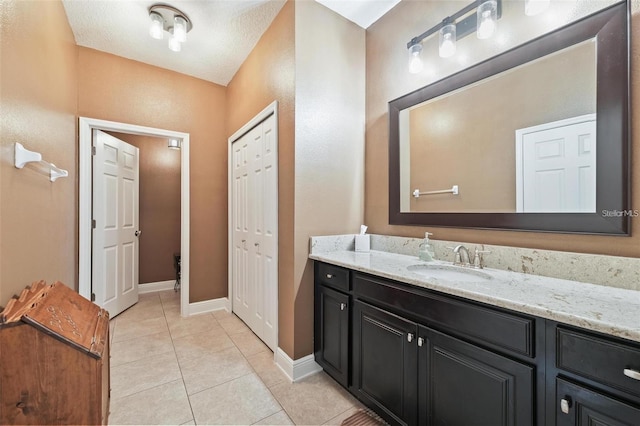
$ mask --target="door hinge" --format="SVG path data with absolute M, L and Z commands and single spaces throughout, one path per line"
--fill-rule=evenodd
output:
M 92 219 L 92 228 L 95 229 L 96 227 L 96 220 L 94 219 Z
M 96 147 L 94 146 L 92 146 L 92 155 L 94 155 L 95 157 L 96 153 Z
M 95 300 L 95 293 L 91 293 L 91 301 L 94 302 Z

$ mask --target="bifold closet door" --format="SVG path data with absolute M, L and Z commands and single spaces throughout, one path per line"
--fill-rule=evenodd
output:
M 277 141 L 275 135 L 275 119 L 273 114 L 232 144 L 233 183 L 232 188 L 233 215 L 232 270 L 233 311 L 274 351 L 277 346 L 277 201 Z

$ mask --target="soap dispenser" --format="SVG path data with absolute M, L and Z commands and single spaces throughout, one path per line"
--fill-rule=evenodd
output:
M 429 236 L 434 234 L 429 232 L 425 232 L 425 237 L 423 242 L 419 246 L 419 251 L 418 256 L 420 260 L 427 261 L 433 261 L 435 257 L 435 254 L 429 240 Z

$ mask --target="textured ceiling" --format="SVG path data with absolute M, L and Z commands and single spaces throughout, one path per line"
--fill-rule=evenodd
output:
M 285 3 L 285 0 L 171 0 L 170 4 L 185 13 L 193 23 L 193 28 L 188 34 L 187 42 L 183 44 L 181 53 L 168 50 L 168 32 L 163 40 L 152 39 L 149 35 L 150 20 L 148 14 L 149 7 L 159 2 L 143 0 L 62 0 L 77 44 L 83 46 L 186 74 L 226 86 Z
M 171 0 L 167 2 L 144 0 L 62 0 L 71 27 L 78 45 L 106 52 L 196 77 L 226 86 L 284 5 L 286 0 Z M 185 13 L 193 23 L 193 28 L 188 34 L 188 41 L 182 45 L 182 52 L 174 52 L 168 49 L 168 32 L 163 40 L 152 39 L 149 35 L 150 19 L 148 13 L 149 6 L 157 3 L 170 4 Z M 324 5 L 364 28 L 369 26 L 401 0 L 316 0 Z
M 400 0 L 315 0 L 318 2 L 362 27 L 367 28 L 400 2 Z

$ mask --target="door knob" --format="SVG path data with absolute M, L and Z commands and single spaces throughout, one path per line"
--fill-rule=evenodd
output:
M 136 230 L 135 232 L 135 236 L 137 237 L 143 232 L 140 230 Z
M 412 342 L 414 337 L 415 336 L 411 333 L 408 333 L 407 336 L 407 340 L 408 342 Z
M 561 404 L 561 409 L 562 413 L 567 414 L 569 413 L 570 408 L 572 404 L 572 401 L 570 397 L 566 396 L 565 398 L 561 399 L 560 406 Z
M 341 311 L 344 311 L 346 307 L 346 304 L 345 303 L 341 303 L 340 306 Z

